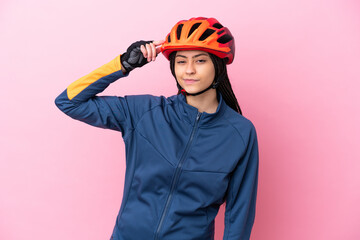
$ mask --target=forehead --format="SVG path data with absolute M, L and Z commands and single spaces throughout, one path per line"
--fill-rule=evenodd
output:
M 182 51 L 177 51 L 176 56 L 180 55 L 183 56 L 190 58 L 198 55 L 205 56 L 203 55 L 209 56 L 209 54 L 207 52 L 198 50 L 184 50 Z

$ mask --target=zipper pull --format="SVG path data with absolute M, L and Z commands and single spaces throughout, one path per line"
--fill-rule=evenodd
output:
M 199 111 L 196 118 L 196 121 L 198 121 L 201 115 L 201 113 Z

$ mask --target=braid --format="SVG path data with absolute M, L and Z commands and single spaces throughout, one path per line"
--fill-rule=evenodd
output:
M 212 59 L 215 69 L 215 80 L 220 81 L 218 87 L 217 86 L 217 91 L 221 93 L 227 105 L 233 109 L 235 111 L 242 115 L 242 112 L 237 100 L 237 99 L 232 89 L 229 78 L 228 77 L 226 63 L 226 59 L 222 59 L 213 54 L 209 53 L 211 59 Z
M 223 99 L 229 107 L 230 107 L 235 111 L 242 115 L 242 112 L 237 100 L 237 99 L 233 91 L 228 77 L 226 64 L 226 60 L 218 57 L 210 53 L 209 52 L 210 58 L 211 58 L 215 68 L 215 79 L 220 82 L 218 86 L 217 87 L 217 91 L 220 92 L 223 97 Z M 176 78 L 175 71 L 175 61 L 176 51 L 175 51 L 170 54 L 169 58 L 170 62 L 170 68 L 173 76 Z M 177 94 L 181 93 L 179 90 Z
M 226 77 L 218 87 L 217 90 L 218 91 L 222 94 L 223 98 L 228 106 L 230 107 L 237 112 L 242 115 L 242 112 L 237 100 L 237 99 L 233 91 L 228 77 Z

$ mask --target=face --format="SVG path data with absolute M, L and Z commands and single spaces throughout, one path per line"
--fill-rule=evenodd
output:
M 180 86 L 190 93 L 195 93 L 203 90 L 210 86 L 213 82 L 215 77 L 215 69 L 212 61 L 208 53 L 203 51 L 191 50 L 185 51 L 179 51 L 176 53 L 174 71 L 175 69 L 175 74 Z M 210 89 L 211 91 L 216 89 Z

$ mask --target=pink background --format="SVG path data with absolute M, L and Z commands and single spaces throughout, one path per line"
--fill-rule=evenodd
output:
M 93 127 L 71 119 L 57 109 L 53 101 L 69 84 L 120 54 L 133 42 L 138 40 L 163 39 L 177 21 L 195 16 L 213 16 L 230 29 L 236 40 L 236 54 L 234 63 L 228 68 L 231 81 L 244 115 L 254 123 L 258 133 L 260 156 L 260 171 L 256 219 L 251 240 L 360 240 L 360 149 L 360 101 L 358 93 L 360 89 L 360 2 L 355 0 L 318 0 L 196 1 L 192 0 L 166 1 L 63 0 L 11 1 L 1 0 L 0 7 L 1 102 L 0 175 L 0 239 L 13 240 L 78 239 L 97 240 L 110 238 L 121 202 L 124 176 L 124 147 L 120 133 Z M 170 96 L 176 93 L 175 81 L 171 75 L 167 60 L 160 56 L 155 62 L 135 71 L 129 76 L 111 85 L 102 95 L 149 94 Z M 216 239 L 222 239 L 224 207 L 222 207 L 216 221 Z

